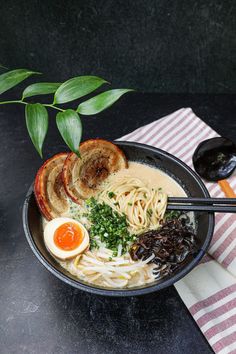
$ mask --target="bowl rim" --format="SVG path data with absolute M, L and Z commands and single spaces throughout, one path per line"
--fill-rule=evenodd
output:
M 200 261 L 206 252 L 207 249 L 210 244 L 214 230 L 215 220 L 214 213 L 209 213 L 209 220 L 206 238 L 196 257 L 177 274 L 163 282 L 138 289 L 133 288 L 117 289 L 108 289 L 98 288 L 92 285 L 84 284 L 70 278 L 66 275 L 57 270 L 54 266 L 50 264 L 47 260 L 41 253 L 35 243 L 29 227 L 28 217 L 29 201 L 34 194 L 33 187 L 35 182 L 33 182 L 28 190 L 23 206 L 22 212 L 23 226 L 25 235 L 30 247 L 34 254 L 43 266 L 50 272 L 65 283 L 70 285 L 80 290 L 86 291 L 98 295 L 120 297 L 137 296 L 146 294 L 161 290 L 172 285 L 189 273 Z M 204 183 L 195 171 L 194 171 L 181 160 L 169 153 L 165 151 L 149 145 L 130 141 L 114 141 L 114 143 L 121 147 L 124 146 L 128 146 L 142 148 L 158 154 L 161 156 L 167 157 L 182 167 L 191 175 L 201 188 L 205 197 L 211 197 Z

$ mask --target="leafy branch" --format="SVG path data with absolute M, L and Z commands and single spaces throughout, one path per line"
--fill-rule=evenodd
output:
M 96 76 L 79 76 L 70 79 L 63 83 L 51 83 L 45 82 L 35 83 L 30 85 L 24 89 L 21 99 L 15 100 L 0 101 L 0 105 L 7 104 L 20 104 L 25 105 L 25 116 L 27 129 L 33 144 L 41 157 L 43 145 L 48 129 L 48 108 L 59 111 L 56 115 L 56 121 L 57 127 L 63 139 L 69 148 L 80 157 L 78 149 L 82 134 L 82 125 L 80 115 L 93 115 L 101 112 L 115 103 L 121 96 L 130 91 L 134 91 L 131 89 L 112 89 L 101 93 L 91 98 L 80 103 L 76 110 L 70 109 L 64 109 L 58 106 L 81 98 L 93 92 L 104 84 L 110 84 L 105 80 Z M 16 69 L 0 75 L 0 95 L 33 75 L 40 75 L 41 73 L 32 71 L 25 69 Z M 52 103 L 30 103 L 25 100 L 31 97 L 38 96 L 52 94 L 54 94 Z

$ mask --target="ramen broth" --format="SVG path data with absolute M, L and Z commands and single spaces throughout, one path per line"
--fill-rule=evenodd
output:
M 186 194 L 182 187 L 172 178 L 168 175 L 159 169 L 140 163 L 130 161 L 128 169 L 123 169 L 110 176 L 107 181 L 126 176 L 142 179 L 146 183 L 149 188 L 157 188 L 155 189 L 161 188 L 169 196 L 182 197 L 186 196 Z

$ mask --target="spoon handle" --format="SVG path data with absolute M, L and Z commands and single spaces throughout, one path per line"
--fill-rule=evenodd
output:
M 227 180 L 219 180 L 218 183 L 222 190 L 228 198 L 236 198 L 236 194 L 232 188 L 231 187 Z

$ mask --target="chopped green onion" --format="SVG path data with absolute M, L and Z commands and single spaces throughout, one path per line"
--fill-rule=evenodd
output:
M 86 203 L 89 205 L 88 218 L 91 223 L 90 233 L 91 245 L 92 247 L 96 247 L 97 243 L 95 239 L 98 237 L 105 245 L 105 246 L 113 251 L 113 256 L 117 255 L 119 245 L 122 245 L 122 252 L 125 253 L 134 236 L 129 233 L 128 229 L 128 225 L 125 214 L 121 215 L 117 212 L 113 210 L 110 206 L 104 203 L 98 203 L 94 198 L 90 198 Z
M 112 192 L 108 192 L 108 197 L 110 198 L 112 198 L 116 195 Z

